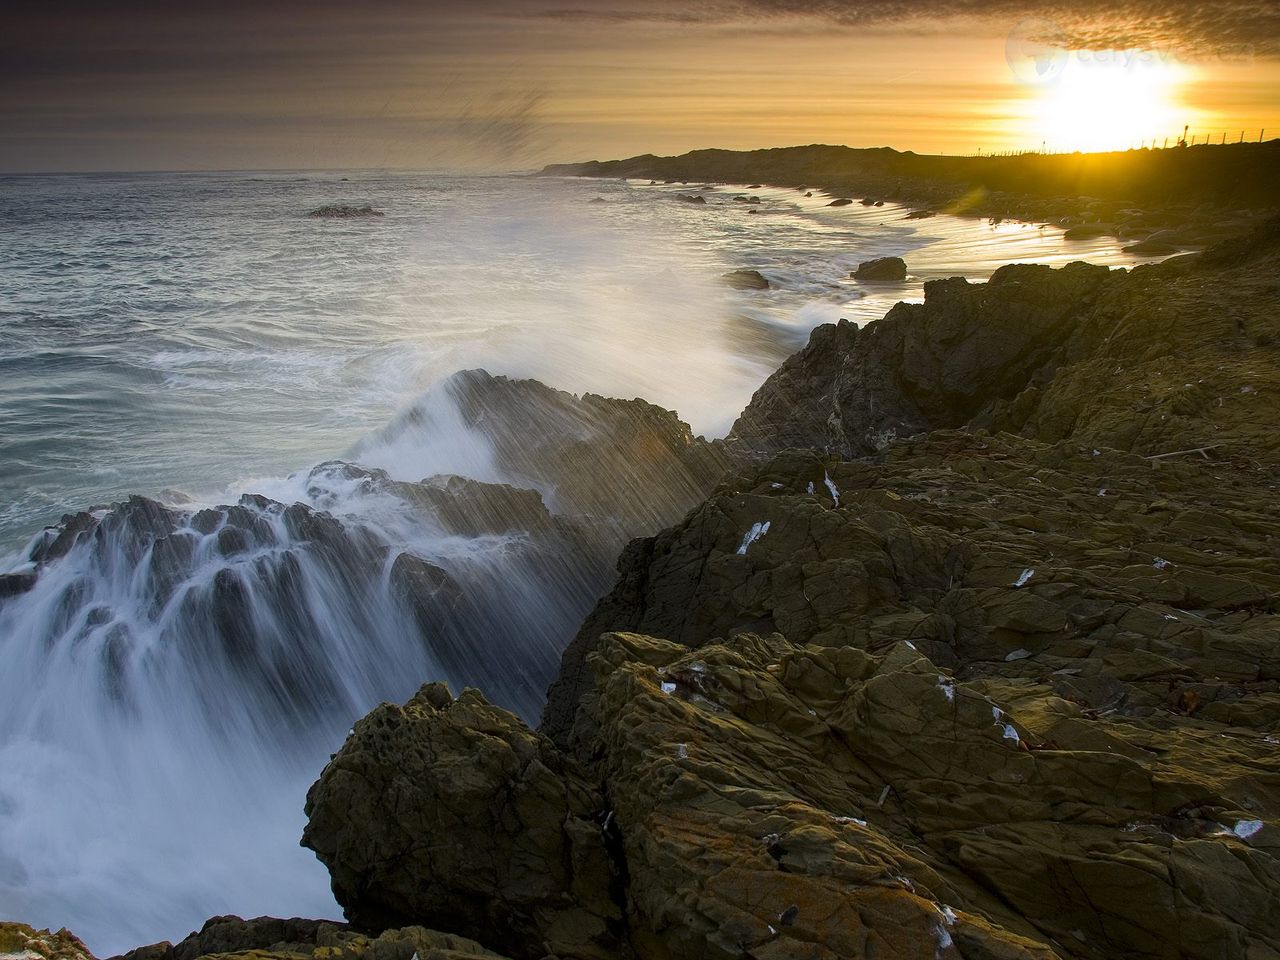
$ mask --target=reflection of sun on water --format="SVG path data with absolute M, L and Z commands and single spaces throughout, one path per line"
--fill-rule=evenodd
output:
M 1059 77 L 1039 88 L 1037 99 L 1030 106 L 1027 133 L 1053 151 L 1091 151 L 1122 150 L 1145 143 L 1159 145 L 1167 137 L 1171 147 L 1191 118 L 1179 101 L 1179 90 L 1189 71 L 1180 65 L 1150 59 L 1125 62 L 1120 54 L 1110 60 L 1085 52 L 1071 55 Z

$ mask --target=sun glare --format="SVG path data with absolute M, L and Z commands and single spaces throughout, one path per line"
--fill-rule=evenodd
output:
M 1175 144 L 1186 123 L 1194 122 L 1179 100 L 1180 87 L 1186 82 L 1188 69 L 1177 64 L 1155 60 L 1079 51 L 1072 54 L 1059 75 L 1039 88 L 1037 98 L 1031 103 L 1029 132 L 1051 152 L 1121 150 L 1144 145 Z

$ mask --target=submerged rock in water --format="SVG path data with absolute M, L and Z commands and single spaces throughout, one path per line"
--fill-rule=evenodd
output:
M 737 289 L 745 289 L 768 290 L 771 286 L 769 280 L 758 271 L 749 269 L 740 269 L 724 274 L 723 278 L 726 284 Z
M 23 572 L 0 575 L 0 600 L 19 595 L 28 591 L 35 585 L 38 576 L 33 572 Z
M 375 209 L 369 205 L 362 206 L 346 205 L 325 205 L 311 211 L 306 215 L 311 218 L 340 219 L 374 218 L 384 216 L 384 212 Z
M 850 205 L 855 201 L 849 198 L 838 198 L 831 201 L 826 205 L 829 207 L 838 207 Z
M 899 282 L 905 280 L 907 273 L 906 263 L 901 257 L 884 257 L 860 263 L 857 269 L 851 273 L 851 277 L 863 282 Z

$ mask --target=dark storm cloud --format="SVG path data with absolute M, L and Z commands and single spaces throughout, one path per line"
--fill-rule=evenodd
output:
M 540 10 L 533 4 L 523 5 L 527 14 L 569 21 L 610 22 L 731 23 L 755 20 L 759 26 L 796 17 L 814 18 L 845 26 L 913 25 L 959 17 L 1008 24 L 1031 18 L 1050 20 L 1061 37 L 1075 49 L 1164 49 L 1186 57 L 1272 55 L 1280 54 L 1280 2 L 1269 0 L 1085 0 L 1076 3 L 1059 0 L 725 0 L 693 6 L 657 3 L 629 7 L 585 6 L 549 6 Z
M 695 4 L 652 0 L 638 3 L 594 2 L 580 6 L 555 0 L 376 0 L 358 4 L 345 0 L 193 0 L 181 4 L 156 0 L 67 0 L 54 4 L 24 3 L 7 12 L 0 38 L 0 99 L 40 85 L 115 79 L 205 76 L 282 75 L 295 68 L 355 68 L 372 57 L 423 56 L 446 44 L 456 51 L 457 37 L 444 41 L 442 25 L 463 17 L 501 29 L 524 17 L 587 24 L 664 22 L 697 28 L 698 24 L 751 23 L 761 30 L 803 16 L 845 26 L 916 25 L 950 17 L 965 17 L 1008 24 L 1033 16 L 1053 21 L 1071 45 L 1096 49 L 1165 48 L 1182 54 L 1273 55 L 1280 52 L 1280 2 L 1273 0 L 1084 0 L 1067 4 L 1058 0 L 718 0 Z M 484 52 L 483 29 L 463 40 Z
M 814 16 L 846 25 L 905 24 L 956 17 L 1010 22 L 1030 18 L 1052 21 L 1070 47 L 1084 49 L 1165 49 L 1187 56 L 1243 56 L 1280 53 L 1280 4 L 1273 0 L 1082 0 L 1066 3 L 1055 0 L 743 0 L 744 7 L 769 17 Z

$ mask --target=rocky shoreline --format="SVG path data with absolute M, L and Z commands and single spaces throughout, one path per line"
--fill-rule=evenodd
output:
M 872 325 L 825 325 L 760 388 L 726 440 L 706 454 L 728 471 L 705 500 L 660 534 L 631 541 L 618 560 L 618 578 L 567 647 L 538 730 L 471 690 L 429 683 L 404 705 L 383 704 L 359 722 L 307 795 L 305 843 L 325 864 L 349 922 L 215 918 L 185 940 L 138 948 L 125 960 L 423 960 L 477 958 L 958 958 L 1232 958 L 1280 957 L 1280 433 L 1280 220 L 1236 241 L 1128 272 L 1084 265 L 1003 267 L 984 285 L 957 279 L 927 283 L 924 304 L 900 305 Z M 6 955 L 89 960 L 73 937 L 2 925 Z
M 701 150 L 674 157 L 644 155 L 621 160 L 549 165 L 538 176 L 650 179 L 655 183 L 769 184 L 805 192 L 821 190 L 835 198 L 830 205 L 901 203 L 913 208 L 905 218 L 918 220 L 938 213 L 1049 224 L 1064 228 L 1068 240 L 1108 235 L 1127 241 L 1134 254 L 1161 256 L 1202 248 L 1246 233 L 1280 207 L 1280 192 L 1270 171 L 1280 162 L 1280 139 L 1259 143 L 1098 154 L 954 157 L 922 155 L 885 148 L 857 149 L 841 146 L 816 145 L 747 151 Z

